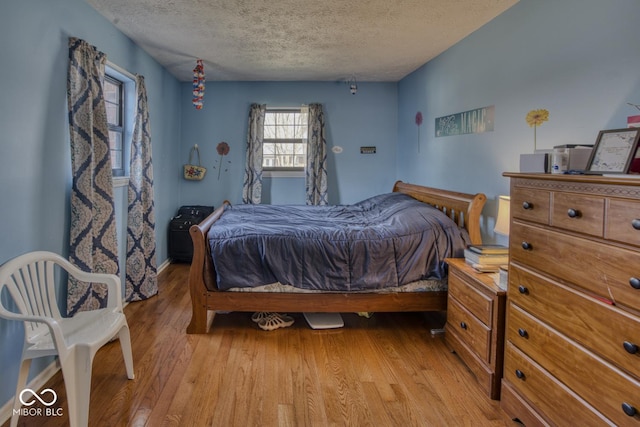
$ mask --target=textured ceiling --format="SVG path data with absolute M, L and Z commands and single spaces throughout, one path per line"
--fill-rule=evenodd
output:
M 358 81 L 398 81 L 515 4 L 518 0 L 364 0 L 356 1 L 322 0 L 85 0 L 179 79 L 190 82 L 197 57 L 203 59 L 207 80 L 258 81 L 340 81 L 355 76 Z

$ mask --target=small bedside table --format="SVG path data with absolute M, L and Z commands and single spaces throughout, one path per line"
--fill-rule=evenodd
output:
M 445 326 L 445 341 L 447 346 L 458 355 L 474 374 L 482 388 L 486 391 L 491 399 L 499 400 L 503 365 L 506 291 L 501 289 L 495 284 L 491 274 L 478 272 L 466 263 L 464 258 L 452 258 L 445 260 L 449 266 L 447 322 Z

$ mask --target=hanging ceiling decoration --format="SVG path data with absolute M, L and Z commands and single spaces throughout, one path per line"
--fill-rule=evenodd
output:
M 196 109 L 200 110 L 203 106 L 203 100 L 205 88 L 205 75 L 204 71 L 203 60 L 198 59 L 195 67 L 193 71 L 193 104 Z
M 348 82 L 351 94 L 354 95 L 356 94 L 358 89 L 355 75 L 352 75 L 349 81 Z

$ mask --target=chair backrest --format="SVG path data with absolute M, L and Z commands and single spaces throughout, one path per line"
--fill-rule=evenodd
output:
M 15 307 L 4 306 L 3 298 L 0 298 L 0 317 L 16 319 L 26 316 L 42 317 L 57 319 L 61 318 L 56 296 L 56 271 L 55 267 L 63 258 L 56 254 L 42 251 L 38 251 L 21 255 L 8 261 L 0 267 L 0 296 L 7 289 L 14 302 Z M 48 330 L 45 324 L 37 322 L 25 321 L 25 332 L 27 340 L 32 336 Z M 23 316 L 16 317 L 15 313 Z

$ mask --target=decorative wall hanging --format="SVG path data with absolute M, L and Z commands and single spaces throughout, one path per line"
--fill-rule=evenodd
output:
M 216 150 L 219 155 L 220 155 L 220 160 L 219 158 L 217 167 L 218 171 L 218 181 L 220 178 L 220 174 L 223 168 L 223 156 L 227 155 L 230 151 L 230 147 L 228 143 L 224 141 L 222 141 L 217 145 Z M 228 161 L 227 160 L 227 164 L 230 164 L 232 162 Z M 228 168 L 224 168 L 225 172 L 229 169 Z M 216 166 L 214 166 L 215 170 Z
M 489 106 L 458 113 L 452 114 L 435 119 L 435 137 L 441 137 L 466 134 L 471 134 L 487 132 L 494 130 L 494 106 Z
M 640 115 L 634 115 L 632 116 L 628 116 L 627 119 L 627 126 L 630 127 L 640 127 Z M 640 105 L 629 102 L 626 103 L 640 111 Z
M 203 106 L 203 99 L 205 88 L 205 76 L 203 62 L 201 59 L 197 59 L 197 64 L 193 71 L 194 74 L 193 79 L 193 104 L 196 109 L 200 110 Z
M 183 175 L 185 179 L 190 180 L 202 180 L 205 176 L 206 172 L 206 168 L 201 165 L 199 149 L 198 145 L 196 143 L 191 149 L 189 157 L 189 163 L 183 166 Z M 194 164 L 193 160 L 193 156 L 194 152 L 197 156 L 197 164 Z
M 537 148 L 536 133 L 537 126 L 539 126 L 543 123 L 549 119 L 549 114 L 548 110 L 544 109 L 539 109 L 535 110 L 530 110 L 526 117 L 526 121 L 529 126 L 534 128 L 534 154 Z
M 420 152 L 420 128 L 423 122 L 423 116 L 421 112 L 419 110 L 416 114 L 415 118 L 415 122 L 417 126 L 418 130 L 418 152 Z

